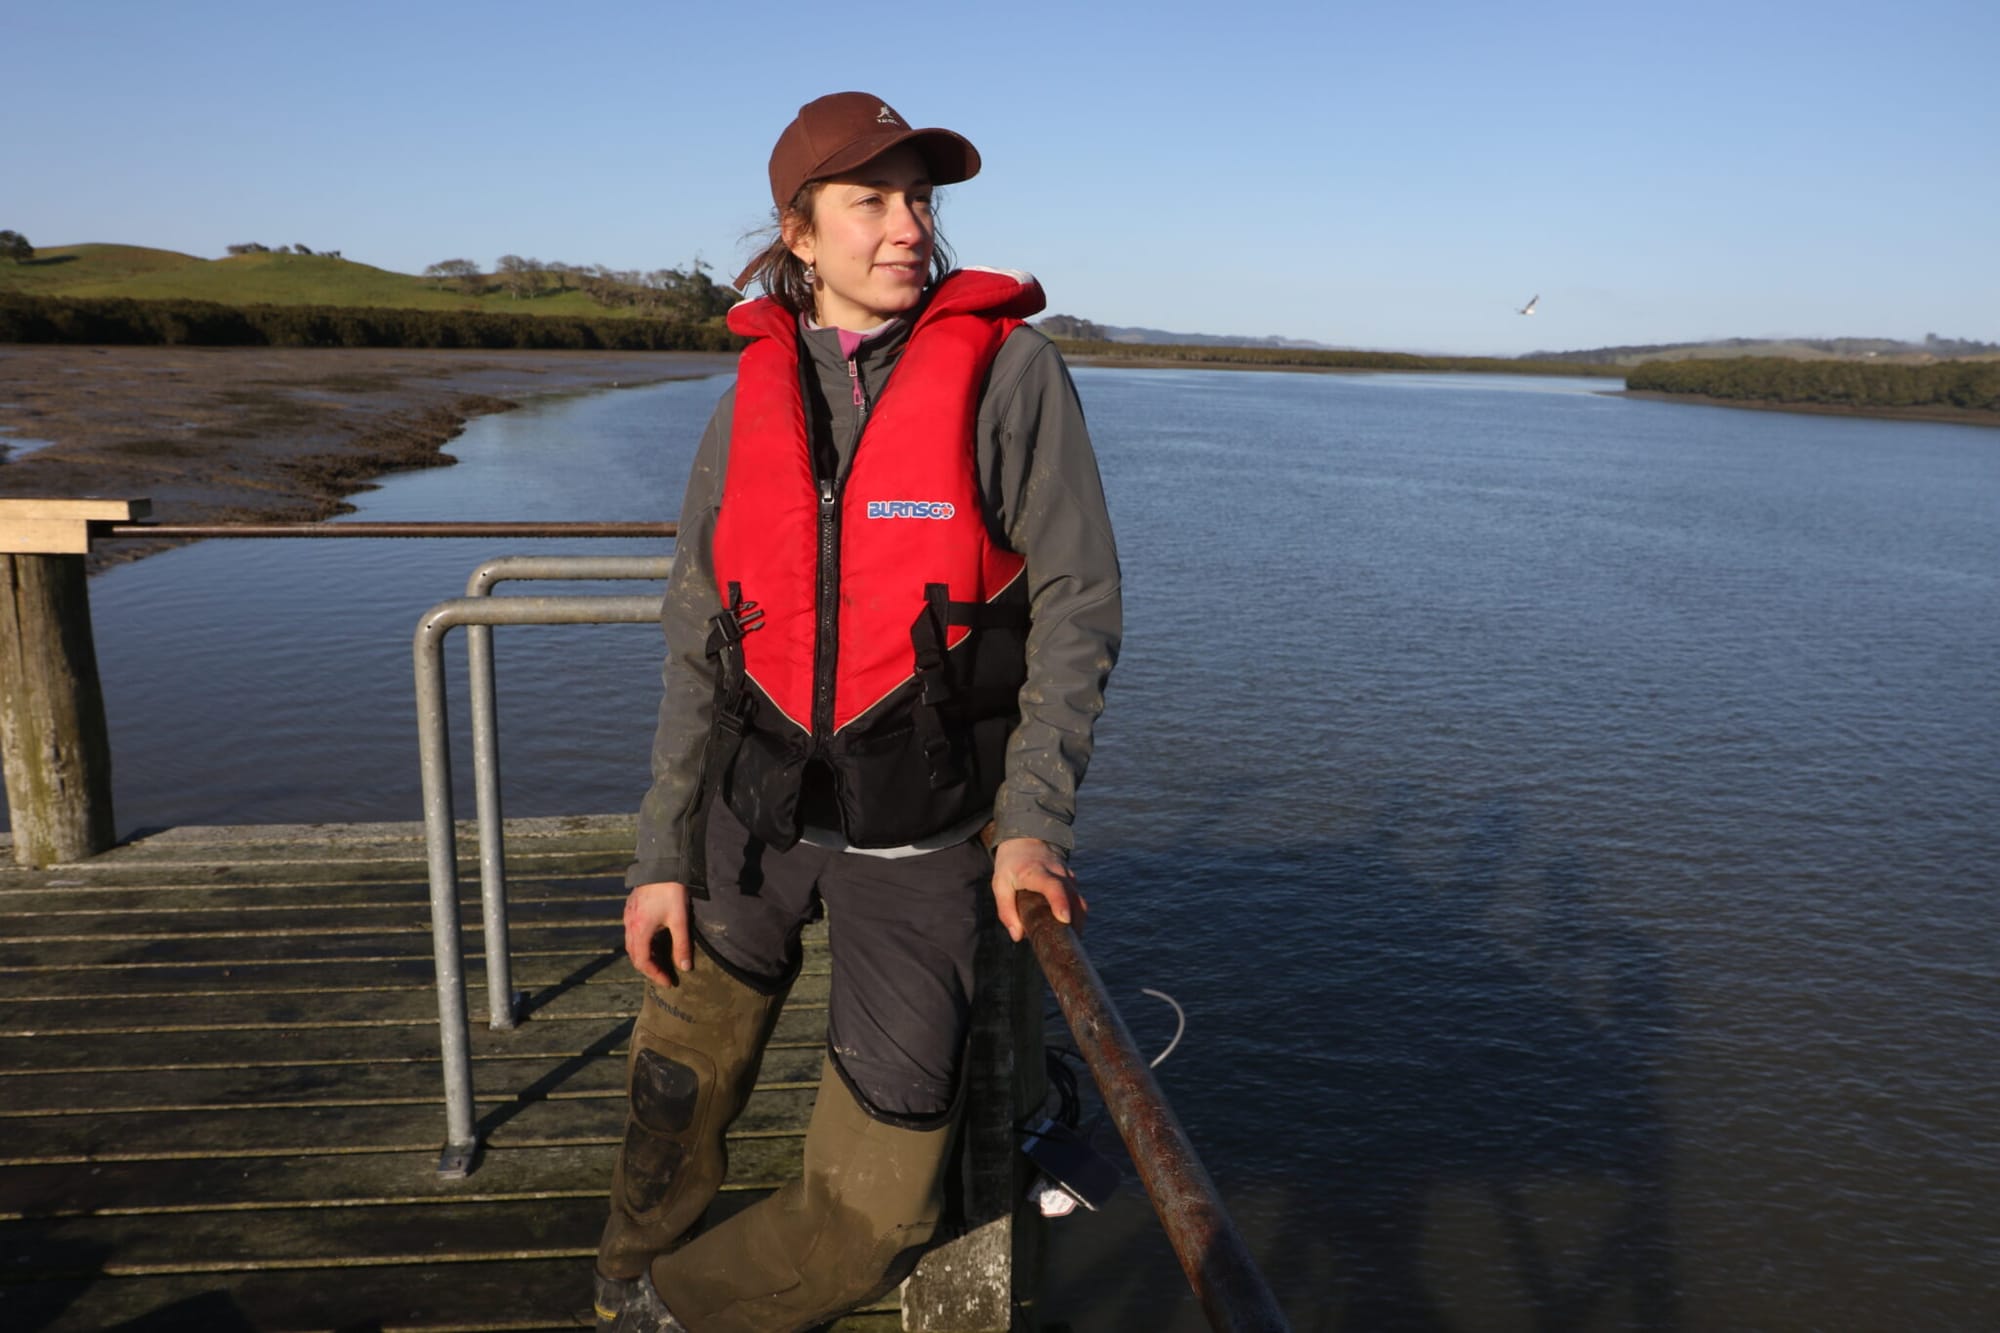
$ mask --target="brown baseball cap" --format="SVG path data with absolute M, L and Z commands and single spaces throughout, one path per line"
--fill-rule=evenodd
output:
M 912 129 L 904 118 L 880 98 L 864 92 L 842 92 L 824 96 L 804 105 L 780 136 L 768 162 L 773 199 L 782 210 L 806 183 L 853 169 L 906 142 L 918 150 L 929 167 L 933 184 L 948 184 L 971 179 L 982 165 L 976 148 L 960 134 L 941 128 Z

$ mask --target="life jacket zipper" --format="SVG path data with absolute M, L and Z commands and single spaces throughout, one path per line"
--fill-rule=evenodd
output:
M 838 540 L 838 505 L 836 487 L 833 479 L 821 478 L 819 484 L 818 524 L 819 547 L 818 556 L 819 576 L 816 597 L 818 616 L 815 649 L 815 678 L 812 726 L 815 740 L 822 743 L 831 738 L 834 728 L 834 686 L 837 663 Z
M 818 516 L 819 554 L 819 576 L 817 592 L 818 624 L 816 635 L 814 700 L 812 726 L 816 742 L 825 743 L 833 734 L 838 649 L 839 547 L 839 486 L 834 479 L 820 478 Z M 858 452 L 861 432 L 866 424 L 869 406 L 856 356 L 846 359 L 851 388 L 851 400 L 857 415 L 854 452 Z
M 851 401 L 857 415 L 855 452 L 858 453 L 861 431 L 866 425 L 870 413 L 871 407 L 859 369 L 857 357 L 849 357 L 847 365 L 852 390 Z M 850 454 L 850 467 L 853 455 Z

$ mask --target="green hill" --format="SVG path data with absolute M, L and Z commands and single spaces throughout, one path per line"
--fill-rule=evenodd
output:
M 606 306 L 579 289 L 557 290 L 552 279 L 545 290 L 516 298 L 489 277 L 490 289 L 476 296 L 462 292 L 456 283 L 398 273 L 328 255 L 262 252 L 209 260 L 171 251 L 111 243 L 38 248 L 35 258 L 22 264 L 0 263 L 0 291 L 52 297 L 206 301 L 233 306 L 260 305 L 390 308 L 609 318 L 647 317 L 650 313 L 634 305 Z
M 1616 346 L 1558 352 L 1541 351 L 1528 354 L 1530 359 L 1633 367 L 1665 361 L 1714 359 L 1773 358 L 1808 361 L 1826 360 L 1920 365 L 1946 361 L 2000 359 L 2000 344 L 1930 334 L 1920 343 L 1888 338 L 1841 337 L 1833 338 L 1733 338 L 1706 342 Z
M 127 245 L 90 244 L 38 249 L 35 258 L 21 263 L 0 263 L 0 291 L 17 291 L 41 295 L 73 295 L 72 287 L 126 282 L 198 266 L 207 261 L 178 252 Z

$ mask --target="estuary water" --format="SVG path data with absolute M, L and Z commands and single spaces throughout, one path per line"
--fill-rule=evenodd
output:
M 1087 943 L 1143 1046 L 1164 1047 L 1174 1016 L 1141 989 L 1169 991 L 1187 1011 L 1188 1033 L 1158 1074 L 1297 1329 L 1991 1329 L 2000 1323 L 2000 431 L 1728 410 L 1607 397 L 1596 380 L 1078 370 L 1120 541 L 1129 629 L 1082 804 L 1077 865 L 1094 905 Z M 418 615 L 505 547 L 483 542 L 211 542 L 108 571 L 92 584 L 122 829 L 192 823 L 419 818 L 409 642 Z M 395 478 L 358 501 L 367 519 L 669 519 L 718 382 L 707 380 L 575 398 L 476 421 L 452 448 L 460 466 Z M 632 809 L 644 787 L 660 642 L 649 627 L 497 631 L 508 815 Z M 1135 1181 L 1104 1212 L 1055 1224 L 1047 1317 L 1089 1330 L 1204 1328 Z M 634 553 L 645 543 L 574 542 L 533 549 Z

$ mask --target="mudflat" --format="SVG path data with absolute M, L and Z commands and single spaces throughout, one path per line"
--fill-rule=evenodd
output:
M 0 356 L 0 497 L 150 498 L 156 520 L 178 523 L 318 520 L 353 508 L 343 500 L 388 471 L 452 463 L 442 448 L 473 415 L 509 410 L 531 397 L 625 387 L 731 372 L 735 358 L 721 353 L 636 353 L 312 348 L 109 347 L 3 345 Z M 92 566 L 138 557 L 168 544 L 122 541 L 102 545 Z

